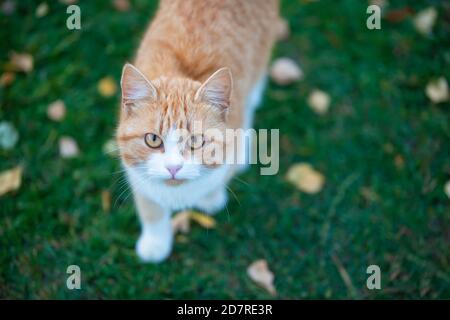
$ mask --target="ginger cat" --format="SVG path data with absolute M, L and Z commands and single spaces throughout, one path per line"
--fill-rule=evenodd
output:
M 142 228 L 142 232 L 136 246 L 137 255 L 145 262 L 160 262 L 169 256 L 172 247 L 173 235 L 170 217 L 173 211 L 194 207 L 211 214 L 224 208 L 227 201 L 226 184 L 235 172 L 236 166 L 215 161 L 208 161 L 208 155 L 203 151 L 212 146 L 227 151 L 227 141 L 209 134 L 210 129 L 221 132 L 226 129 L 251 128 L 254 110 L 261 98 L 266 76 L 266 68 L 276 36 L 279 20 L 278 0 L 162 0 L 158 10 L 139 47 L 134 65 L 125 64 L 121 80 L 122 100 L 117 137 L 121 158 L 131 185 Z

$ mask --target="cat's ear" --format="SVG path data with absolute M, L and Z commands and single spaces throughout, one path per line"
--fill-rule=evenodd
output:
M 132 105 L 136 102 L 144 100 L 152 100 L 156 99 L 157 95 L 156 89 L 146 77 L 135 67 L 127 62 L 124 67 L 122 73 L 121 81 L 122 99 L 122 103 L 124 107 Z
M 226 108 L 230 106 L 231 93 L 233 84 L 231 72 L 228 68 L 222 68 L 218 70 L 207 79 L 196 92 L 195 97 L 196 100 L 201 100 L 211 104 L 222 108 Z

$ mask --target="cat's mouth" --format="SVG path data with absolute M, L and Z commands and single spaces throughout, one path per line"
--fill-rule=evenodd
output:
M 172 186 L 177 186 L 185 182 L 186 180 L 184 179 L 170 178 L 165 180 L 164 179 L 164 183 L 167 185 Z

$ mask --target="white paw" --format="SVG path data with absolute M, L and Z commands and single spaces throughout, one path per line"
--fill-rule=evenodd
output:
M 206 196 L 200 201 L 199 202 L 196 207 L 205 213 L 212 215 L 223 209 L 225 207 L 228 198 L 225 189 L 221 189 L 219 190 L 209 194 Z
M 137 242 L 136 247 L 136 252 L 140 259 L 144 262 L 158 263 L 163 261 L 170 255 L 172 247 L 173 237 L 171 229 L 164 232 L 151 232 L 151 230 L 145 230 L 145 228 Z

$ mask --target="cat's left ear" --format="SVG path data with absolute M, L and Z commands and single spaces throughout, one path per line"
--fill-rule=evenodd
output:
M 144 100 L 151 100 L 156 99 L 157 95 L 156 89 L 146 77 L 135 67 L 127 62 L 124 67 L 122 73 L 121 81 L 122 97 L 122 103 L 124 107 L 132 105 L 136 102 Z
M 196 92 L 195 97 L 196 100 L 201 100 L 213 105 L 226 109 L 230 106 L 231 93 L 233 85 L 231 71 L 227 68 L 222 68 L 218 70 L 207 79 Z

